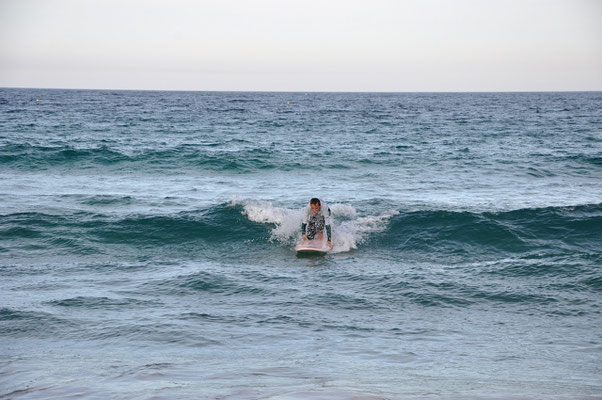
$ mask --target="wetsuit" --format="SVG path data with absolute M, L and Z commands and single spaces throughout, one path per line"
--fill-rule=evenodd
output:
M 331 233 L 330 210 L 325 202 L 321 201 L 320 200 L 321 208 L 318 213 L 314 213 L 309 204 L 304 213 L 301 229 L 302 229 L 302 234 L 307 236 L 310 241 L 320 232 L 326 229 L 328 242 L 331 242 Z

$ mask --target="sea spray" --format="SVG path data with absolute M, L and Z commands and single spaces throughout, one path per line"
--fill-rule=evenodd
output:
M 391 218 L 400 213 L 397 211 L 392 211 L 376 216 L 360 217 L 342 221 L 335 225 L 334 252 L 343 252 L 355 249 L 369 238 L 371 234 L 383 232 L 387 229 Z
M 368 238 L 370 234 L 386 230 L 390 219 L 399 212 L 393 211 L 374 216 L 359 217 L 355 208 L 347 204 L 335 203 L 330 205 L 333 235 L 333 253 L 346 252 L 355 249 Z M 251 221 L 266 224 L 271 224 L 275 225 L 271 232 L 271 241 L 289 245 L 293 245 L 299 241 L 301 236 L 300 228 L 305 208 L 295 209 L 274 206 L 271 202 L 245 199 L 232 199 L 230 205 L 243 205 L 243 212 Z

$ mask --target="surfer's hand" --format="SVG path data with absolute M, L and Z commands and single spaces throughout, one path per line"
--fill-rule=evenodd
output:
M 305 235 L 303 235 L 302 239 L 304 240 L 302 241 L 307 241 L 307 236 Z
M 331 242 L 329 241 L 328 240 L 327 244 L 332 250 L 333 246 Z

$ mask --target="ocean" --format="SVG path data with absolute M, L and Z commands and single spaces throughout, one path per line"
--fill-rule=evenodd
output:
M 303 93 L 110 91 L 0 88 L 0 398 L 18 399 L 602 399 L 602 93 Z M 293 248 L 300 236 L 302 212 L 312 197 L 319 197 L 331 207 L 334 250 L 324 257 L 297 257 Z

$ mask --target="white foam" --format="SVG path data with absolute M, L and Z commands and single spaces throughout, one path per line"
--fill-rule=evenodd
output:
M 331 210 L 333 218 L 334 217 L 342 217 L 355 218 L 357 217 L 357 213 L 354 207 L 350 206 L 352 205 L 345 204 L 335 203 L 337 204 L 328 205 Z
M 390 218 L 399 213 L 395 211 L 376 216 L 370 216 L 357 218 L 346 221 L 343 221 L 339 224 L 333 223 L 334 236 L 333 251 L 338 252 L 343 252 L 358 248 L 356 247 L 368 239 L 371 234 L 383 231 L 387 229 Z
M 356 209 L 349 204 L 330 204 L 333 236 L 333 252 L 336 253 L 349 251 L 358 247 L 374 233 L 381 232 L 387 229 L 390 218 L 399 212 L 394 211 L 375 216 L 358 217 Z M 301 238 L 301 224 L 305 206 L 298 209 L 290 209 L 274 206 L 271 202 L 245 199 L 232 199 L 229 204 L 243 206 L 243 212 L 251 221 L 275 225 L 271 232 L 271 240 L 287 245 L 295 245 Z

